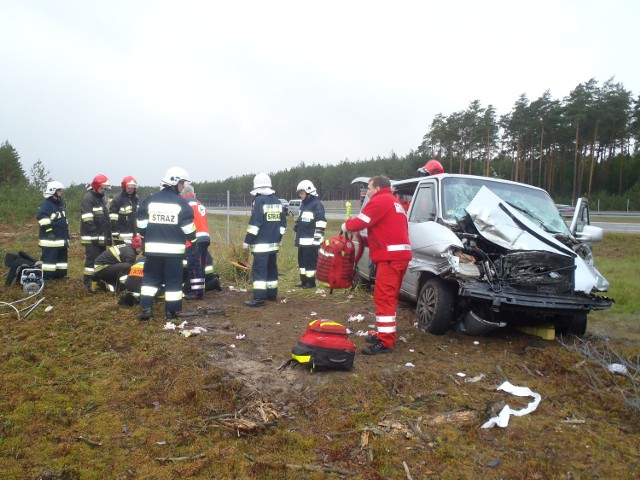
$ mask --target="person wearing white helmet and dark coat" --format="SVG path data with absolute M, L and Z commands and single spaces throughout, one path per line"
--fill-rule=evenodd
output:
M 45 199 L 41 204 L 37 214 L 39 225 L 39 243 L 42 253 L 41 259 L 44 280 L 56 279 L 66 277 L 68 268 L 68 255 L 69 233 L 65 205 L 62 199 L 64 185 L 57 181 L 50 181 L 43 192 Z
M 145 260 L 143 277 L 140 295 L 140 320 L 150 320 L 153 316 L 152 310 L 154 298 L 161 286 L 165 286 L 165 319 L 176 319 L 178 312 L 182 310 L 182 297 L 183 261 L 186 249 L 185 244 L 187 240 L 196 242 L 196 230 L 193 211 L 188 202 L 180 196 L 186 182 L 190 182 L 189 176 L 185 170 L 179 167 L 173 167 L 168 169 L 161 181 L 162 189 L 144 199 L 138 210 L 137 221 L 138 230 L 143 238 Z
M 276 196 L 272 186 L 270 177 L 264 173 L 258 173 L 254 178 L 251 194 L 255 196 L 254 205 L 242 248 L 249 249 L 253 256 L 252 270 L 253 288 L 253 299 L 243 303 L 250 307 L 259 307 L 264 305 L 266 300 L 275 300 L 277 296 L 278 278 L 277 255 L 282 237 L 285 232 L 287 223 L 282 204 Z
M 296 233 L 295 244 L 298 249 L 298 263 L 301 282 L 295 287 L 316 288 L 316 272 L 319 250 L 327 224 L 324 207 L 318 196 L 317 190 L 310 180 L 302 180 L 297 187 L 297 191 L 301 199 L 300 211 L 294 228 Z
M 138 184 L 135 178 L 131 176 L 126 176 L 121 183 L 121 191 L 114 196 L 109 206 L 109 215 L 113 240 L 120 240 L 126 243 L 130 243 L 132 238 L 136 235 L 137 231 L 136 224 L 136 217 L 139 200 L 136 191 Z
M 80 203 L 81 219 L 80 227 L 81 243 L 85 249 L 84 275 L 83 280 L 85 288 L 90 292 L 93 292 L 92 285 L 92 279 L 94 271 L 95 260 L 106 248 L 106 246 L 111 245 L 111 228 L 109 218 L 108 209 L 105 197 L 106 190 L 111 188 L 108 178 L 102 174 L 97 174 L 87 188 L 87 192 Z

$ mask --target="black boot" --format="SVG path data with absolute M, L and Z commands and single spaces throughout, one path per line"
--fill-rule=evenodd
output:
M 151 308 L 141 308 L 138 318 L 139 320 L 144 321 L 151 320 L 149 319 L 153 318 L 153 313 Z
M 306 282 L 307 284 L 307 280 L 306 276 L 301 274 L 300 277 L 300 283 L 296 284 L 295 287 L 298 288 L 305 288 Z

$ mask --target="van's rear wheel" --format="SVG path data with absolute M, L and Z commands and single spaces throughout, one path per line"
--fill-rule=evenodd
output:
M 422 288 L 418 297 L 416 311 L 418 319 L 418 325 L 420 329 L 436 335 L 442 335 L 447 331 L 453 322 L 456 291 L 453 285 L 437 277 L 427 279 Z

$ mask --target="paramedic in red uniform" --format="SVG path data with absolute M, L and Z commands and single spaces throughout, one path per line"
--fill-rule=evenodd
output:
M 162 188 L 159 192 L 149 195 L 140 205 L 137 215 L 137 228 L 144 240 L 144 253 L 145 257 L 143 277 L 140 295 L 140 312 L 138 319 L 147 321 L 153 317 L 152 307 L 155 295 L 163 284 L 165 288 L 165 318 L 172 321 L 182 309 L 182 298 L 183 260 L 185 256 L 186 240 L 196 242 L 196 232 L 193 211 L 188 202 L 180 196 L 186 183 L 190 181 L 187 171 L 179 167 L 173 167 L 168 169 L 161 181 Z
M 409 239 L 407 218 L 404 208 L 392 193 L 390 180 L 384 176 L 376 176 L 371 179 L 368 185 L 367 196 L 371 198 L 358 215 L 342 224 L 342 232 L 368 230 L 368 245 L 371 259 L 376 265 L 377 269 L 374 293 L 376 316 L 377 335 L 368 336 L 366 341 L 373 345 L 363 348 L 362 353 L 368 355 L 374 355 L 391 352 L 396 340 L 396 309 L 401 283 L 412 255 Z

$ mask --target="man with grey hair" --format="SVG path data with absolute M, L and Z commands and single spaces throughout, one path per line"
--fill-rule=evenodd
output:
M 210 244 L 210 238 L 208 226 L 207 211 L 203 204 L 197 200 L 192 184 L 186 184 L 181 194 L 182 197 L 189 202 L 194 214 L 194 223 L 196 227 L 196 240 L 195 244 L 187 240 L 186 244 L 187 248 L 187 265 L 190 282 L 191 291 L 185 294 L 184 298 L 188 300 L 203 300 L 205 289 L 205 280 L 208 248 Z

